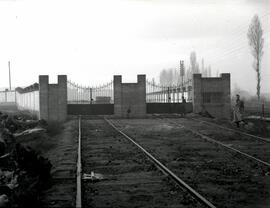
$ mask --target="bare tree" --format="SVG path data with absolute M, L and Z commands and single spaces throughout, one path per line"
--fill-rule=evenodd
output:
M 160 73 L 159 77 L 159 81 L 161 85 L 172 86 L 170 85 L 175 85 L 180 81 L 178 80 L 180 75 L 179 76 L 179 72 L 176 69 L 172 68 L 168 69 L 163 69 Z
M 195 73 L 200 73 L 199 63 L 197 61 L 195 68 Z
M 257 77 L 257 95 L 258 101 L 260 98 L 260 90 L 261 74 L 260 70 L 261 66 L 261 61 L 263 54 L 263 50 L 264 40 L 262 36 L 263 36 L 263 32 L 260 20 L 258 16 L 259 15 L 255 15 L 252 20 L 248 30 L 247 36 L 249 41 L 250 49 L 251 47 L 251 52 L 255 60 L 254 61 L 253 68 L 255 69 Z
M 216 70 L 216 77 L 219 77 L 219 70 Z
M 165 69 L 164 69 L 160 72 L 159 77 L 159 81 L 161 85 L 164 85 L 168 83 L 166 83 L 167 81 L 167 73 Z
M 202 76 L 205 76 L 206 78 L 207 74 L 207 68 L 204 67 L 204 60 L 202 57 L 201 64 L 201 70 Z

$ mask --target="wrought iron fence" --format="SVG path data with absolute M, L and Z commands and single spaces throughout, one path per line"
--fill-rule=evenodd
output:
M 163 86 L 147 80 L 146 83 L 146 102 L 151 103 L 175 103 L 182 102 L 182 95 L 186 100 L 187 101 L 191 101 L 192 99 L 191 95 L 192 85 L 192 81 L 193 80 L 189 79 L 181 85 Z
M 92 87 L 82 86 L 70 81 L 68 81 L 68 86 L 67 84 L 68 92 L 67 94 L 68 98 L 68 103 L 73 104 L 102 104 L 113 103 L 114 98 L 113 97 L 113 81 L 110 82 L 100 86 L 94 87 Z
M 245 105 L 245 114 L 247 114 L 247 116 L 251 116 L 268 117 L 269 119 L 270 115 L 270 103 L 260 103 L 250 102 L 246 102 Z

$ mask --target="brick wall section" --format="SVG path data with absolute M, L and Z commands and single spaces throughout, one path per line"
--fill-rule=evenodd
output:
M 212 116 L 219 118 L 225 118 L 230 119 L 230 113 L 231 109 L 230 108 L 231 104 L 230 93 L 230 73 L 225 73 L 220 75 L 221 77 L 202 78 L 201 74 L 193 74 L 192 88 L 193 110 L 196 114 L 200 112 L 205 108 Z
M 67 76 L 65 75 L 58 75 L 58 83 L 56 84 L 49 84 L 49 77 L 46 75 L 40 75 L 39 78 L 39 83 L 40 89 L 39 93 L 40 100 L 39 98 L 40 104 L 40 119 L 44 119 L 50 121 L 65 121 L 67 117 Z
M 137 83 L 122 83 L 122 77 L 118 75 L 114 76 L 114 115 L 120 117 L 127 117 L 127 112 L 129 108 L 131 111 L 129 115 L 131 116 L 129 117 L 144 117 L 146 114 L 146 79 L 145 75 L 138 75 L 137 78 Z

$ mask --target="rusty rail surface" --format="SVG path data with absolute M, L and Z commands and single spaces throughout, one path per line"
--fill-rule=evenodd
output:
M 160 169 L 161 169 L 163 173 L 167 174 L 169 176 L 179 185 L 190 193 L 194 198 L 207 207 L 212 208 L 216 208 L 216 206 L 214 205 L 201 195 L 197 192 L 181 179 L 170 170 L 153 156 L 139 144 L 136 142 L 130 137 L 118 128 L 115 125 L 112 121 L 105 118 L 104 118 L 107 123 L 111 126 L 118 132 L 131 142 L 136 146 L 142 151 L 143 151 L 148 158 Z

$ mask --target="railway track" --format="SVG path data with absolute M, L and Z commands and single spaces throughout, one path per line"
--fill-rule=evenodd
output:
M 76 191 L 77 189 L 76 196 L 76 208 L 81 208 L 82 206 L 82 202 L 81 185 L 82 168 L 81 161 L 82 163 L 81 156 L 81 115 L 78 120 L 78 147 L 77 164 L 76 181 Z
M 270 138 L 266 138 L 251 134 L 238 130 L 223 126 L 212 122 L 206 121 L 196 118 L 188 118 L 190 119 L 201 123 L 202 124 L 207 124 L 209 127 L 209 125 L 221 129 L 228 131 L 229 131 L 243 135 L 253 139 L 260 140 L 267 142 L 270 142 Z
M 217 207 L 266 207 L 270 204 L 269 197 L 270 184 L 269 175 L 270 170 L 268 165 L 259 162 L 252 159 L 247 160 L 234 151 L 228 151 L 224 147 L 213 142 L 209 143 L 204 141 L 207 139 L 200 139 L 202 135 L 174 123 L 170 121 L 172 119 L 138 119 L 120 120 L 113 120 L 114 124 L 125 134 L 133 138 L 142 145 L 153 155 L 165 164 L 171 170 L 189 184 L 195 189 L 204 194 L 209 200 L 214 202 Z
M 104 120 L 88 121 L 79 119 L 79 131 L 77 177 L 77 192 L 76 207 L 147 207 L 151 206 L 158 207 L 216 207 L 192 188 L 135 141 L 123 132 L 110 120 Z M 81 179 L 82 173 L 91 173 L 94 177 L 94 173 L 102 174 L 102 179 L 95 181 Z
M 257 136 L 252 135 L 252 139 L 251 137 L 245 133 L 241 132 L 241 135 L 237 130 L 237 134 L 233 134 L 228 136 L 228 128 L 222 128 L 218 125 L 212 125 L 215 128 L 209 128 L 209 125 L 206 129 L 202 124 L 206 122 L 198 123 L 190 122 L 186 119 L 177 120 L 171 119 L 164 119 L 167 121 L 183 128 L 191 132 L 201 138 L 207 141 L 218 145 L 232 152 L 234 152 L 244 157 L 254 161 L 260 164 L 270 168 L 270 145 L 268 142 L 268 140 L 262 139 L 259 136 L 254 142 L 254 138 Z M 218 126 L 222 129 L 226 130 L 225 132 L 220 130 L 215 129 Z M 207 129 L 207 132 L 204 130 Z M 197 119 L 194 121 L 198 121 Z M 231 129 L 233 133 L 233 130 Z

